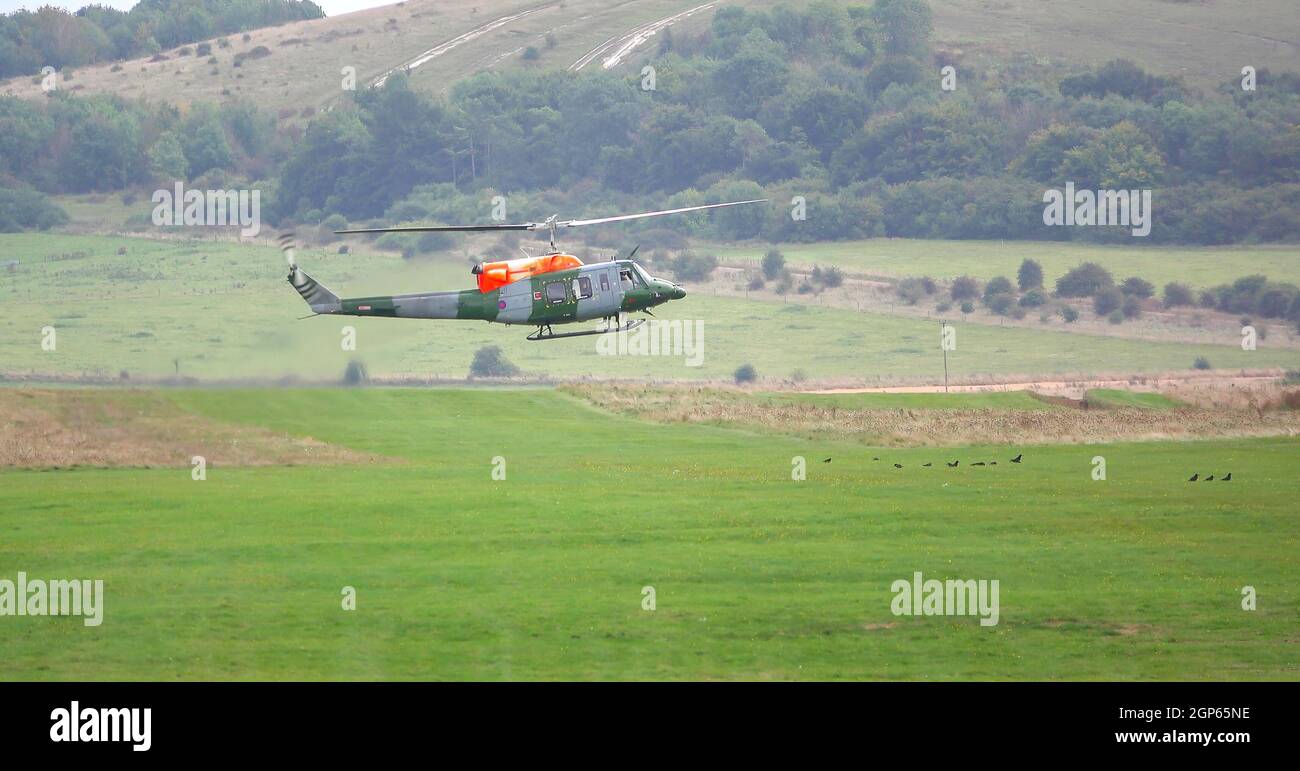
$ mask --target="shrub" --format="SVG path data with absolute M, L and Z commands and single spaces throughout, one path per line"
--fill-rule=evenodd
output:
M 1154 293 L 1154 286 L 1149 282 L 1138 277 L 1129 277 L 1120 284 L 1120 289 L 1123 294 L 1143 299 L 1151 298 Z
M 953 280 L 950 290 L 950 296 L 955 301 L 959 301 L 973 299 L 979 296 L 980 290 L 978 281 L 972 277 L 968 276 L 961 276 Z
M 1123 302 L 1123 295 L 1116 287 L 1110 287 L 1098 292 L 1094 298 L 1094 309 L 1099 316 L 1105 316 L 1120 308 Z
M 1212 366 L 1206 357 L 1202 356 L 1198 356 L 1194 362 L 1193 367 L 1198 370 L 1207 370 L 1212 369 Z
M 197 56 L 211 56 L 212 47 L 209 42 L 198 43 L 196 49 Z
M 753 291 L 764 289 L 765 283 L 762 277 L 758 275 L 754 275 L 750 280 L 748 284 L 748 289 Z
M 763 275 L 769 280 L 775 279 L 781 275 L 785 266 L 785 261 L 783 255 L 779 250 L 772 248 L 764 255 L 761 263 Z
M 1068 306 L 1062 306 L 1060 312 L 1063 319 L 1066 323 L 1073 323 L 1077 321 L 1079 317 L 1078 311 L 1075 308 Z
M 960 309 L 963 314 L 969 314 L 974 312 L 975 308 L 974 304 L 970 301 L 966 301 L 961 304 Z
M 985 303 L 990 310 L 999 315 L 1006 315 L 1013 307 L 1015 303 L 1015 299 L 1010 293 L 1000 293 L 985 298 Z
M 347 365 L 343 377 L 343 384 L 350 386 L 357 386 L 365 384 L 369 379 L 367 370 L 364 364 L 360 360 L 352 359 Z
M 1043 285 L 1043 273 L 1041 265 L 1037 261 L 1030 259 L 1026 259 L 1022 262 L 1017 275 L 1018 285 L 1021 291 L 1027 291 L 1031 289 L 1041 288 Z
M 901 280 L 895 287 L 895 291 L 898 297 L 909 305 L 915 305 L 925 294 L 923 283 L 920 279 L 909 277 Z
M 1013 291 L 1013 286 L 1010 280 L 1003 276 L 996 276 L 987 283 L 984 290 L 984 299 L 986 304 L 992 296 L 1002 294 L 1011 294 Z
M 477 350 L 470 366 L 469 373 L 470 377 L 510 377 L 518 374 L 519 370 L 515 365 L 507 360 L 499 347 L 495 345 L 486 345 Z
M 755 368 L 749 363 L 744 363 L 734 371 L 734 379 L 737 384 L 753 383 L 757 378 L 757 373 Z
M 0 232 L 12 232 L 31 229 L 44 230 L 67 223 L 69 218 L 65 210 L 42 194 L 32 190 L 0 187 Z
M 540 51 L 534 46 L 527 46 L 522 54 L 522 59 L 526 61 L 535 61 L 540 59 Z
M 1032 289 L 1024 294 L 1019 300 L 1019 304 L 1023 307 L 1029 308 L 1040 307 L 1046 303 L 1046 298 L 1040 290 L 1036 289 Z
M 1102 290 L 1113 286 L 1114 282 L 1112 274 L 1100 265 L 1090 262 L 1085 262 L 1072 269 L 1056 281 L 1056 294 L 1060 297 L 1092 297 L 1096 295 Z
M 1163 303 L 1166 308 L 1182 306 L 1190 306 L 1195 304 L 1193 292 L 1191 288 L 1185 284 L 1175 282 L 1171 282 L 1166 284 L 1163 290 Z
M 841 286 L 843 282 L 843 274 L 838 268 L 830 267 L 822 271 L 820 275 L 820 281 L 826 288 L 835 288 Z
M 1122 323 L 1124 320 L 1124 316 L 1121 310 L 1117 309 L 1107 315 L 1108 323 L 1117 325 Z
M 1136 295 L 1126 295 L 1121 306 L 1121 311 L 1124 318 L 1129 319 L 1133 319 L 1138 318 L 1141 314 L 1141 302 Z
M 694 282 L 707 281 L 716 269 L 718 264 L 716 257 L 711 255 L 697 255 L 690 251 L 686 251 L 669 261 L 669 269 L 675 277 L 681 280 Z

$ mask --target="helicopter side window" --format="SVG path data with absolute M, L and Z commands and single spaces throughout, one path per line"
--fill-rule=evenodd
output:
M 625 290 L 637 289 L 641 284 L 639 277 L 636 273 L 629 269 L 622 269 L 620 272 L 620 282 Z
M 566 302 L 566 295 L 565 282 L 553 282 L 546 285 L 546 294 L 547 302 L 551 304 Z
M 590 277 L 583 276 L 576 279 L 574 285 L 576 299 L 580 300 L 589 298 L 593 295 L 592 288 L 592 283 Z
M 602 292 L 608 292 L 610 288 L 608 277 L 607 273 L 601 273 L 599 277 L 600 285 Z

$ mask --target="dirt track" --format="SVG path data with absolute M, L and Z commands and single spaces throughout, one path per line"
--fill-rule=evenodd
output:
M 1044 380 L 1003 383 L 950 385 L 946 390 L 953 393 L 970 392 L 1022 391 L 1028 390 L 1058 396 L 1081 397 L 1086 390 L 1097 388 L 1123 388 L 1128 390 L 1152 392 L 1175 386 L 1211 383 L 1230 386 L 1260 384 L 1279 381 L 1282 377 L 1275 375 L 1220 376 L 1215 375 L 1189 375 L 1150 378 L 1075 380 Z M 801 391 L 810 394 L 895 393 L 942 393 L 946 388 L 941 385 L 901 386 L 850 388 L 837 388 Z

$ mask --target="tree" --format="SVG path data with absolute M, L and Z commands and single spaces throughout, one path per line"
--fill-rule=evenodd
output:
M 1191 306 L 1195 304 L 1195 299 L 1191 287 L 1186 284 L 1174 282 L 1171 282 L 1166 284 L 1163 290 L 1163 303 L 1166 308 L 1171 308 L 1181 306 Z
M 1120 284 L 1120 289 L 1123 294 L 1141 299 L 1146 299 L 1154 296 L 1154 286 L 1149 282 L 1138 277 L 1129 277 Z
M 774 280 L 782 274 L 785 266 L 785 260 L 782 253 L 777 248 L 770 248 L 764 256 L 761 263 L 763 275 L 769 280 Z
M 734 371 L 734 379 L 737 384 L 744 384 L 756 381 L 757 377 L 756 369 L 750 363 L 744 363 Z
M 1017 280 L 1019 288 L 1022 292 L 1043 287 L 1043 271 L 1041 265 L 1036 261 L 1032 259 L 1025 259 L 1020 266 L 1017 275 Z
M 1010 280 L 1003 276 L 996 276 L 987 283 L 985 287 L 983 296 L 986 303 L 994 296 L 1004 294 L 1008 295 L 1013 293 L 1013 286 Z
M 1094 299 L 1094 309 L 1098 316 L 1106 316 L 1119 309 L 1123 303 L 1124 297 L 1120 290 L 1114 287 L 1108 287 L 1096 292 Z
M 953 280 L 950 290 L 950 296 L 955 301 L 960 301 L 972 299 L 978 297 L 980 293 L 978 281 L 972 277 L 968 276 L 961 276 Z
M 1080 297 L 1090 297 L 1096 295 L 1099 291 L 1113 286 L 1114 282 L 1112 274 L 1100 265 L 1092 262 L 1085 262 L 1072 269 L 1056 281 L 1056 295 L 1063 298 Z
M 478 377 L 510 377 L 518 374 L 520 369 L 506 359 L 500 347 L 493 345 L 487 345 L 477 350 L 471 363 L 469 373 L 471 378 Z

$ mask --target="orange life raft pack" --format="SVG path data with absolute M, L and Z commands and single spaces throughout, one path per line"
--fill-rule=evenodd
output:
M 486 293 L 516 281 L 536 275 L 579 267 L 583 265 L 582 261 L 575 256 L 566 254 L 553 254 L 537 257 L 522 258 L 505 261 L 483 263 L 475 267 L 473 272 L 477 275 L 478 288 L 481 293 Z

